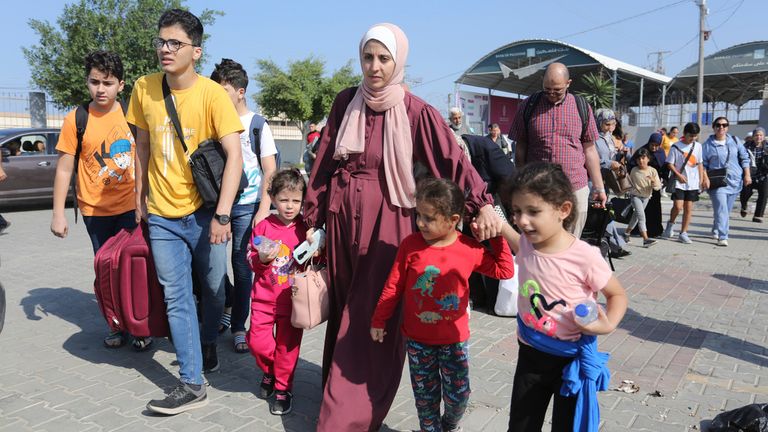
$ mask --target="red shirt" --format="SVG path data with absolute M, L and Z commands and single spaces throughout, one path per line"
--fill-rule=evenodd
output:
M 449 344 L 466 341 L 469 336 L 469 330 L 467 309 L 469 296 L 468 279 L 472 272 L 478 272 L 497 279 L 507 279 L 512 277 L 514 272 L 513 260 L 509 247 L 503 238 L 497 237 L 490 240 L 492 251 L 487 249 L 474 239 L 459 233 L 453 244 L 443 247 L 429 246 L 418 232 L 405 238 L 400 245 L 395 263 L 384 287 L 372 319 L 371 327 L 384 329 L 386 320 L 391 317 L 400 300 L 404 296 L 404 315 L 402 330 L 405 336 L 418 342 L 436 345 Z
M 575 191 L 587 186 L 588 175 L 585 166 L 585 157 L 583 143 L 594 142 L 597 137 L 597 128 L 591 107 L 588 107 L 587 129 L 582 131 L 582 121 L 573 95 L 567 92 L 565 98 L 561 103 L 555 104 L 551 103 L 544 93 L 531 114 L 527 134 L 524 122 L 523 115 L 525 108 L 530 98 L 526 99 L 520 106 L 509 134 L 512 140 L 527 142 L 526 162 L 540 161 L 557 163 L 561 165 L 564 172 L 569 178 Z
M 320 134 L 318 131 L 314 131 L 309 133 L 306 139 L 307 140 L 307 144 L 311 144 Z
M 269 216 L 254 227 L 250 240 L 252 244 L 254 237 L 262 235 L 279 244 L 279 251 L 277 256 L 272 262 L 265 264 L 261 262 L 257 251 L 250 249 L 247 254 L 247 259 L 254 273 L 253 287 L 251 296 L 252 300 L 290 308 L 292 304 L 291 297 L 291 281 L 293 274 L 296 270 L 297 265 L 293 257 L 293 250 L 306 239 L 306 226 L 301 216 L 297 216 L 290 225 L 286 225 L 274 214 Z

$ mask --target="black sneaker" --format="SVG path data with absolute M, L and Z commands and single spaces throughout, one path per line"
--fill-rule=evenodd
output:
M 201 386 L 200 390 L 195 391 L 188 385 L 182 382 L 176 387 L 163 400 L 151 400 L 146 407 L 149 411 L 156 413 L 168 415 L 175 415 L 190 410 L 206 406 L 208 403 L 205 385 Z
M 270 407 L 270 413 L 274 415 L 285 415 L 289 413 L 292 409 L 292 396 L 291 392 L 276 390 L 275 400 Z
M 274 387 L 275 379 L 275 375 L 264 373 L 260 386 L 260 390 L 259 397 L 262 399 L 267 399 L 271 397 L 275 392 Z
M 217 371 L 220 367 L 217 356 L 217 348 L 215 343 L 210 344 L 201 344 L 203 363 L 203 373 L 209 373 Z
M 657 244 L 657 240 L 655 240 L 650 238 L 646 240 L 644 240 L 643 245 L 643 247 L 647 248 Z

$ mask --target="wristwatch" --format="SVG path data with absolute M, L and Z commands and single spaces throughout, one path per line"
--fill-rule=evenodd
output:
M 226 225 L 230 223 L 231 219 L 229 215 L 225 214 L 221 215 L 217 214 L 214 214 L 214 218 L 218 221 L 218 223 L 222 225 Z

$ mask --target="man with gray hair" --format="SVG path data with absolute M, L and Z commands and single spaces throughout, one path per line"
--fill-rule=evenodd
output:
M 462 149 L 467 157 L 467 158 L 471 160 L 471 155 L 461 135 L 470 134 L 475 134 L 472 129 L 462 122 L 463 113 L 460 107 L 453 107 L 449 109 L 449 126 L 453 132 L 457 143 Z
M 577 219 L 573 225 L 573 233 L 578 239 L 585 223 L 590 198 L 604 206 L 607 198 L 600 170 L 600 160 L 594 144 L 598 134 L 592 110 L 583 99 L 567 91 L 571 81 L 567 67 L 561 63 L 552 63 L 546 69 L 543 81 L 543 90 L 532 95 L 523 102 L 517 112 L 509 137 L 517 143 L 515 162 L 519 169 L 528 162 L 541 161 L 560 164 L 572 183 L 577 202 L 573 204 Z M 592 183 L 591 194 L 588 184 L 589 179 Z

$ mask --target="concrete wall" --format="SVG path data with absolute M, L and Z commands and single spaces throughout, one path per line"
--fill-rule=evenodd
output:
M 296 165 L 303 163 L 302 158 L 304 149 L 303 140 L 290 140 L 276 139 L 275 141 L 281 155 L 281 168 Z

